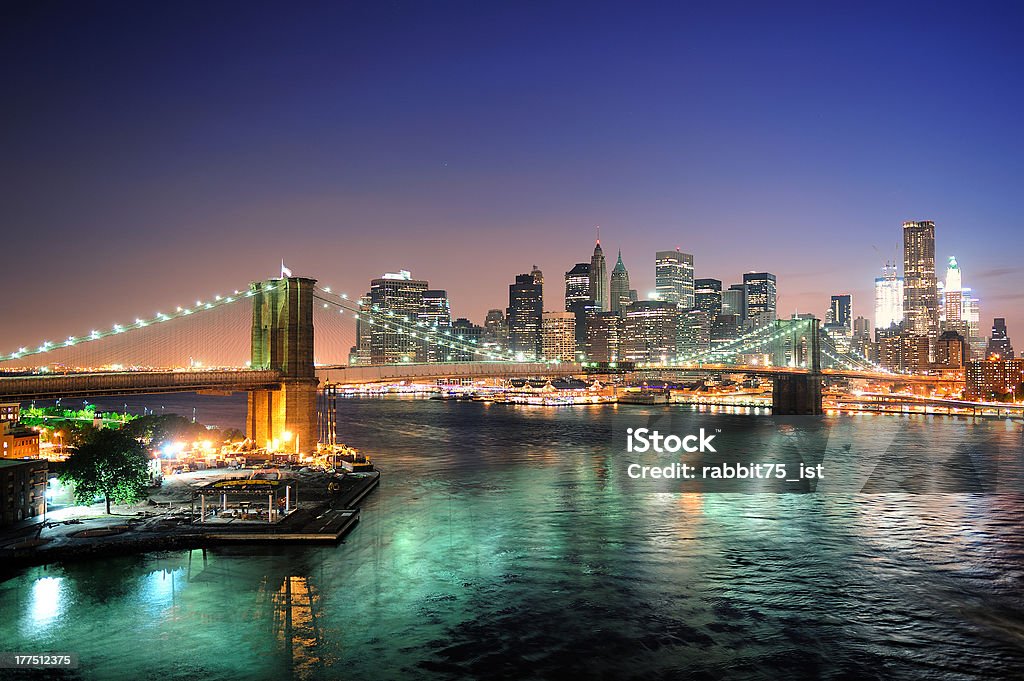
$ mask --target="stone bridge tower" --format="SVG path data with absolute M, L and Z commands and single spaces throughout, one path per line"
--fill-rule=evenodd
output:
M 256 369 L 270 369 L 282 372 L 282 383 L 275 389 L 249 392 L 246 434 L 259 445 L 283 452 L 315 452 L 318 438 L 317 410 L 317 381 L 313 360 L 314 329 L 313 324 L 313 298 L 315 279 L 299 277 L 288 277 L 253 283 L 251 287 L 253 303 L 251 349 L 251 368 Z

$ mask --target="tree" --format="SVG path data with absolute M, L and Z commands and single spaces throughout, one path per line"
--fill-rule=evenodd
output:
M 97 496 L 102 494 L 106 503 L 106 513 L 110 514 L 111 501 L 118 503 L 131 503 L 142 498 L 148 483 L 148 468 L 146 452 L 142 445 L 123 430 L 99 429 L 88 434 L 84 442 L 73 449 L 60 476 L 62 482 L 74 483 L 76 500 L 90 503 Z

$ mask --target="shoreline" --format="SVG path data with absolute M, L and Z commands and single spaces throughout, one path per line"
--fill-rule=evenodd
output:
M 347 488 L 330 497 L 298 509 L 274 525 L 225 526 L 218 524 L 204 525 L 200 523 L 154 529 L 146 526 L 160 523 L 159 519 L 140 515 L 103 515 L 91 519 L 88 527 L 51 538 L 35 539 L 37 525 L 20 529 L 16 535 L 8 535 L 8 544 L 0 549 L 0 582 L 8 579 L 27 568 L 113 557 L 248 544 L 284 543 L 291 544 L 301 543 L 322 545 L 337 544 L 358 524 L 360 513 L 359 504 L 380 485 L 380 471 L 375 471 L 375 475 L 351 479 Z M 73 536 L 85 531 L 112 532 L 97 536 Z M 85 525 L 80 521 L 65 521 L 49 527 L 72 525 Z M 315 524 L 318 530 L 310 531 L 309 527 Z

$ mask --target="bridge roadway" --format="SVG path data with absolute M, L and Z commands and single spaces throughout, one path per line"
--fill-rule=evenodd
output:
M 282 373 L 272 370 L 229 369 L 207 370 L 163 370 L 63 373 L 0 376 L 0 400 L 19 401 L 68 397 L 208 391 L 246 391 L 276 388 L 281 383 Z M 427 364 L 397 364 L 377 366 L 316 366 L 316 374 L 321 383 L 351 385 L 438 379 L 561 377 L 603 372 L 572 363 L 492 362 L 459 362 Z M 688 374 L 714 372 L 751 375 L 769 379 L 784 375 L 807 375 L 807 369 L 764 366 L 742 366 L 708 364 L 691 367 L 636 367 L 634 374 Z M 916 376 L 860 371 L 826 369 L 821 373 L 827 377 L 924 384 L 951 383 L 953 379 L 937 376 Z
M 275 388 L 281 383 L 281 373 L 273 370 L 237 370 L 182 371 L 162 370 L 45 374 L 0 377 L 0 401 L 25 401 L 35 399 L 67 398 L 130 394 L 148 394 L 201 391 L 243 391 Z

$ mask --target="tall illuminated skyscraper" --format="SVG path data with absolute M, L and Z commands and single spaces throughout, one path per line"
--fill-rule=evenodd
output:
M 605 257 L 598 238 L 592 257 L 590 267 L 590 291 L 596 307 L 599 311 L 610 311 L 609 288 L 609 282 Z
M 525 358 L 539 358 L 542 354 L 543 279 L 542 273 L 535 267 L 530 274 L 517 275 L 515 282 L 509 286 L 509 305 L 506 316 L 508 321 L 509 347 L 512 352 L 520 354 Z
M 744 316 L 747 324 L 755 327 L 774 322 L 777 318 L 777 281 L 775 275 L 767 272 L 751 272 L 743 274 L 743 284 L 745 289 Z
M 939 331 L 939 308 L 937 280 L 935 266 L 935 221 L 907 221 L 903 223 L 904 249 L 904 317 L 907 330 L 915 334 L 925 336 L 932 340 L 937 338 Z
M 677 303 L 680 308 L 688 310 L 694 308 L 694 259 L 692 254 L 682 253 L 678 248 L 673 251 L 658 251 L 656 255 L 655 280 L 658 300 Z
M 886 263 L 882 268 L 882 276 L 875 279 L 875 301 L 874 324 L 876 329 L 888 329 L 894 324 L 899 325 L 904 320 L 904 279 L 898 276 L 896 264 Z
M 583 305 L 592 300 L 590 270 L 590 263 L 577 263 L 573 268 L 565 273 L 565 311 L 576 312 Z
M 620 312 L 632 302 L 629 275 L 622 260 L 621 248 L 618 253 L 618 258 L 615 266 L 612 271 L 610 285 L 610 310 L 614 312 Z
M 402 270 L 396 273 L 384 273 L 382 277 L 371 281 L 370 296 L 372 307 L 381 312 L 389 312 L 403 323 L 404 328 L 381 324 L 374 325 L 371 331 L 370 346 L 371 364 L 377 364 L 422 361 L 423 345 L 405 330 L 415 326 L 423 309 L 423 294 L 428 288 L 428 282 L 424 280 L 413 280 L 409 271 Z

